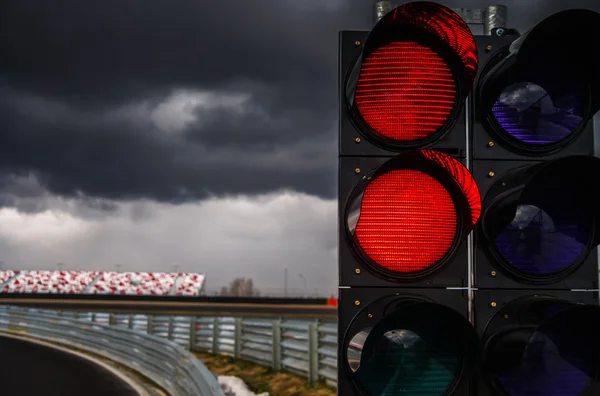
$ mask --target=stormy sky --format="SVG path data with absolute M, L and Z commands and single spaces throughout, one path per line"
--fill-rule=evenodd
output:
M 217 290 L 237 276 L 252 277 L 262 291 L 275 293 L 282 290 L 284 267 L 289 267 L 289 288 L 301 291 L 304 287 L 322 294 L 334 294 L 337 283 L 337 190 L 337 31 L 372 27 L 372 0 L 115 0 L 91 1 L 69 0 L 5 0 L 0 5 L 0 259 L 4 268 L 51 269 L 61 262 L 66 269 L 181 271 L 206 272 L 208 290 Z M 548 15 L 561 9 L 578 7 L 600 10 L 600 2 L 589 0 L 507 0 L 510 25 L 523 32 Z M 450 7 L 486 7 L 488 1 L 441 1 Z

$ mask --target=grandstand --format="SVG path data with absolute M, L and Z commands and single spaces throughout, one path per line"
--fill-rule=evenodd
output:
M 78 294 L 122 295 L 195 296 L 199 295 L 204 284 L 205 275 L 197 273 L 127 272 L 93 271 L 0 271 L 0 293 Z

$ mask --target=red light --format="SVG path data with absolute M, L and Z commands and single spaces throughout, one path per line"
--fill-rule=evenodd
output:
M 431 176 L 417 170 L 399 169 L 387 172 L 374 179 L 366 188 L 362 198 L 360 215 L 355 230 L 355 235 L 360 246 L 366 255 L 377 264 L 386 269 L 401 273 L 418 272 L 435 264 L 446 255 L 455 238 L 457 225 L 457 212 L 453 201 L 449 193 L 441 183 Z
M 362 117 L 373 130 L 384 137 L 399 141 L 411 141 L 425 138 L 433 134 L 446 123 L 455 105 L 456 99 L 456 84 L 449 67 L 443 58 L 429 48 L 414 42 L 392 42 L 377 49 L 364 59 L 359 78 L 355 95 L 356 105 Z

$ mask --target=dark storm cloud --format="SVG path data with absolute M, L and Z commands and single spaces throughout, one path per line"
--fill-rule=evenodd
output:
M 41 199 L 46 193 L 44 189 L 32 175 L 28 175 L 23 172 L 16 173 L 12 173 L 10 169 L 4 169 L 0 171 L 0 207 L 16 207 L 20 211 L 29 213 L 32 212 L 37 212 L 44 209 Z
M 312 137 L 323 140 L 320 135 L 322 131 L 327 131 L 330 135 L 335 132 L 332 117 L 317 118 L 307 110 L 284 111 L 271 118 L 267 118 L 265 114 L 251 113 L 232 117 L 230 111 L 223 109 L 218 109 L 198 115 L 201 120 L 201 125 L 193 125 L 187 129 L 186 133 L 190 139 L 208 145 L 238 147 L 242 146 L 249 150 L 253 150 L 262 147 L 266 148 L 270 147 L 274 149 L 282 145 L 294 144 L 301 140 L 307 140 Z M 334 152 L 332 157 L 336 157 Z
M 101 215 L 106 215 L 107 212 L 115 212 L 118 207 L 115 202 L 111 202 L 101 198 L 97 198 L 86 196 L 80 196 L 76 206 L 71 205 L 67 202 L 56 197 L 50 196 L 47 191 L 33 174 L 29 174 L 22 172 L 13 173 L 8 170 L 0 173 L 0 207 L 11 207 L 15 208 L 22 213 L 35 213 L 51 209 L 60 209 L 67 210 L 72 213 L 86 219 L 97 218 Z
M 1 53 L 6 55 L 2 68 L 3 79 L 13 86 L 52 96 L 63 95 L 70 100 L 82 102 L 112 102 L 119 99 L 128 100 L 133 96 L 148 96 L 160 90 L 175 87 L 191 87 L 214 88 L 239 76 L 276 86 L 280 89 L 317 87 L 324 83 L 334 86 L 330 71 L 335 70 L 337 30 L 346 27 L 368 27 L 370 15 L 364 13 L 371 10 L 367 2 L 357 0 L 344 2 L 344 7 L 329 8 L 323 3 L 338 4 L 343 3 L 312 0 L 293 2 L 260 0 L 248 1 L 171 1 L 167 3 L 160 0 L 83 2 L 76 0 L 49 2 L 41 0 L 15 0 L 4 3 L 0 20 Z M 302 96 L 302 92 L 290 93 L 289 98 Z M 320 95 L 310 96 L 318 100 Z
M 0 117 L 5 129 L 0 147 L 0 168 L 6 172 L 22 173 L 24 169 L 36 177 L 50 192 L 66 196 L 90 195 L 112 199 L 133 199 L 143 197 L 168 201 L 183 201 L 206 197 L 210 193 L 268 192 L 282 188 L 294 188 L 316 194 L 325 192 L 332 196 L 333 176 L 325 174 L 328 167 L 321 142 L 313 146 L 300 142 L 287 146 L 265 147 L 236 145 L 206 148 L 203 144 L 170 136 L 149 125 L 142 126 L 130 121 L 114 119 L 104 115 L 90 115 L 56 109 L 42 117 L 44 102 L 25 101 L 26 106 L 19 107 L 20 101 L 13 101 L 15 93 L 4 95 L 0 91 Z M 38 116 L 23 114 L 25 109 Z M 336 147 L 329 143 L 327 152 Z
M 83 1 L 7 0 L 0 3 L 0 179 L 19 174 L 31 175 L 49 192 L 67 196 L 88 196 L 112 199 L 148 198 L 169 201 L 195 200 L 211 194 L 268 192 L 286 187 L 327 197 L 336 195 L 337 33 L 343 29 L 369 29 L 372 19 L 372 0 L 232 0 L 196 1 L 130 0 Z M 178 90 L 248 96 L 237 112 L 225 105 L 196 109 L 195 117 L 178 132 L 166 132 L 147 120 L 113 116 L 141 104 L 153 110 Z M 568 6 L 557 1 L 507 0 L 511 25 L 524 30 L 548 14 Z M 474 0 L 452 1 L 444 2 L 450 7 L 484 7 L 489 4 Z M 0 199 L 0 203 L 8 204 L 27 192 L 17 190 Z M 573 0 L 568 7 L 597 7 L 597 3 Z
M 201 198 L 210 193 L 264 192 L 288 187 L 310 193 L 333 197 L 335 190 L 335 139 L 337 31 L 346 28 L 369 28 L 372 8 L 364 1 L 195 1 L 104 1 L 100 2 L 17 0 L 2 3 L 0 10 L 0 81 L 3 87 L 0 108 L 0 161 L 7 172 L 31 172 L 53 193 L 71 196 L 81 194 L 120 199 L 142 197 L 175 201 Z M 154 127 L 100 116 L 105 113 L 142 101 L 153 107 L 179 89 L 249 94 L 248 106 L 261 109 L 262 115 L 250 112 L 234 115 L 220 108 L 202 111 L 181 135 L 162 133 Z

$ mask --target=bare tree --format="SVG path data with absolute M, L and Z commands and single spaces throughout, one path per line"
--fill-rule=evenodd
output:
M 221 292 L 220 291 L 221 296 L 242 297 L 255 297 L 260 296 L 260 292 L 254 288 L 253 281 L 252 279 L 240 278 L 236 278 L 230 283 L 229 287 L 222 287 Z

